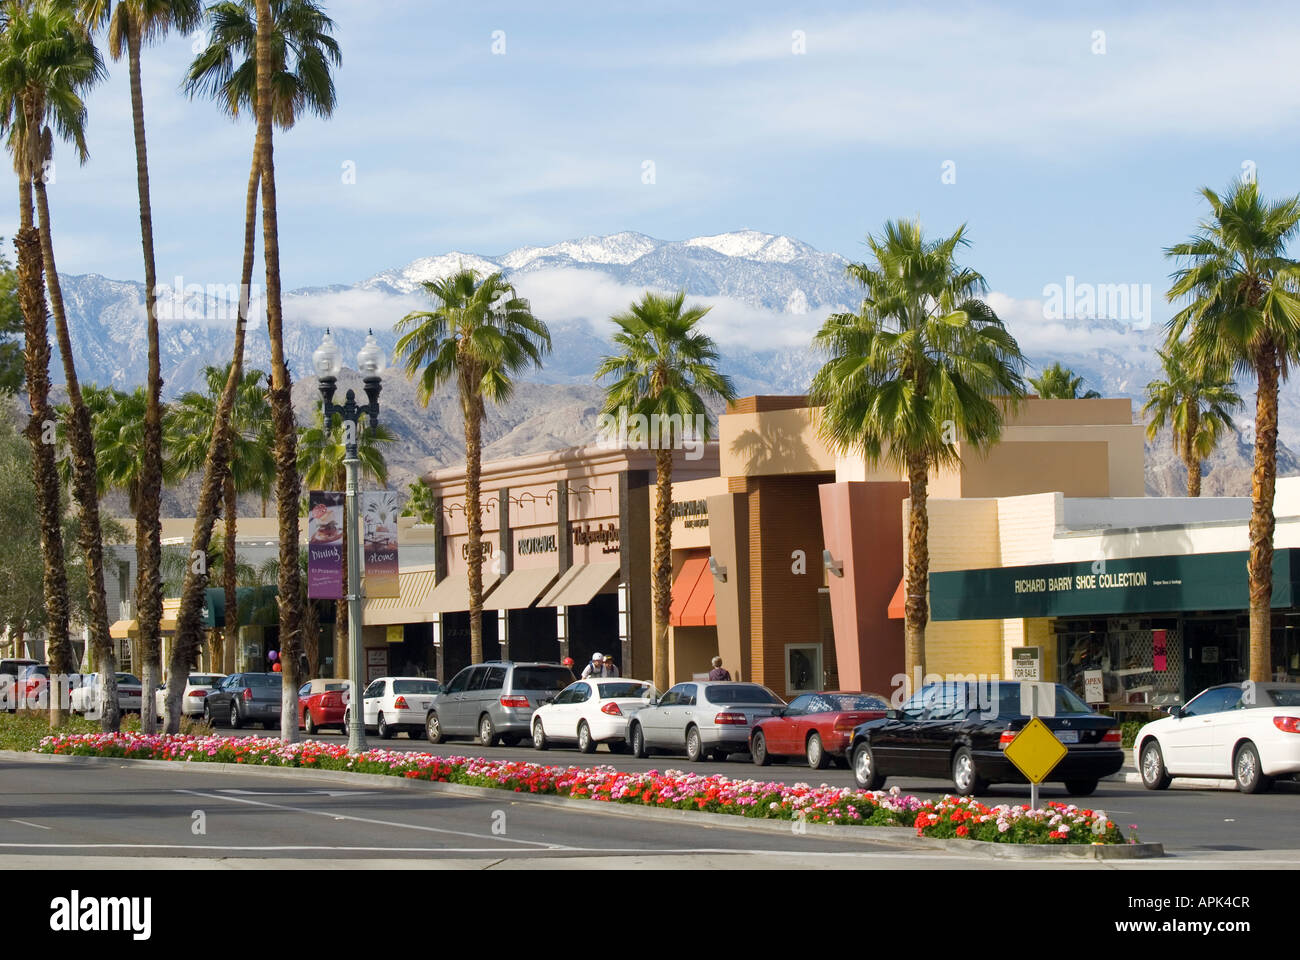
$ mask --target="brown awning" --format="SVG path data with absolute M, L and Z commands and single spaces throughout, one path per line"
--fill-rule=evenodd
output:
M 620 563 L 616 562 L 575 565 L 566 571 L 539 602 L 539 606 L 575 606 L 587 604 L 606 587 L 610 580 L 619 576 L 621 569 Z
M 138 621 L 133 619 L 127 620 L 125 619 L 114 622 L 110 627 L 110 637 L 114 639 L 130 639 L 138 637 L 139 633 L 138 626 Z
M 436 585 L 436 571 L 432 567 L 399 571 L 399 597 L 367 598 L 364 603 L 364 624 L 378 626 L 430 622 L 436 614 L 428 608 L 428 600 Z
M 558 567 L 542 567 L 536 568 L 517 569 L 506 576 L 492 592 L 490 606 L 495 609 L 522 609 L 531 606 L 559 575 Z

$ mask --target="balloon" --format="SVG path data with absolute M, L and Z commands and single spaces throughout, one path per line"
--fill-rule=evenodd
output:
M 267 655 L 269 660 L 274 663 L 278 660 L 279 656 L 278 652 L 274 650 L 270 650 Z
M 282 672 L 282 665 L 277 662 L 272 665 L 273 672 Z

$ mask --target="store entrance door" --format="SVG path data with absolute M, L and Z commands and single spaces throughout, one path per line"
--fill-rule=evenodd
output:
M 1185 668 L 1185 698 L 1189 699 L 1208 687 L 1224 683 L 1239 682 L 1245 678 L 1240 653 L 1240 642 L 1235 618 L 1217 618 L 1213 619 L 1186 619 L 1183 625 Z

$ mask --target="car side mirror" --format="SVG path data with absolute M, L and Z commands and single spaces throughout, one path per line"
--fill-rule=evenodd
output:
M 885 711 L 885 717 L 890 720 L 898 720 L 903 716 L 899 710 L 891 708 Z
M 546 705 L 550 704 L 554 702 L 554 697 L 545 697 L 540 701 L 540 705 Z
M 1177 705 L 1171 705 L 1168 709 L 1168 714 L 1175 719 L 1184 717 L 1184 707 Z

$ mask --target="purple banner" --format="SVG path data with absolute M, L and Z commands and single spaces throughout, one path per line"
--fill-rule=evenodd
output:
M 365 596 L 399 598 L 398 535 L 398 494 L 394 491 L 374 491 L 361 493 L 362 514 L 364 533 Z
M 308 518 L 308 597 L 314 599 L 343 599 L 344 525 L 343 512 L 344 494 L 340 492 L 310 491 Z

